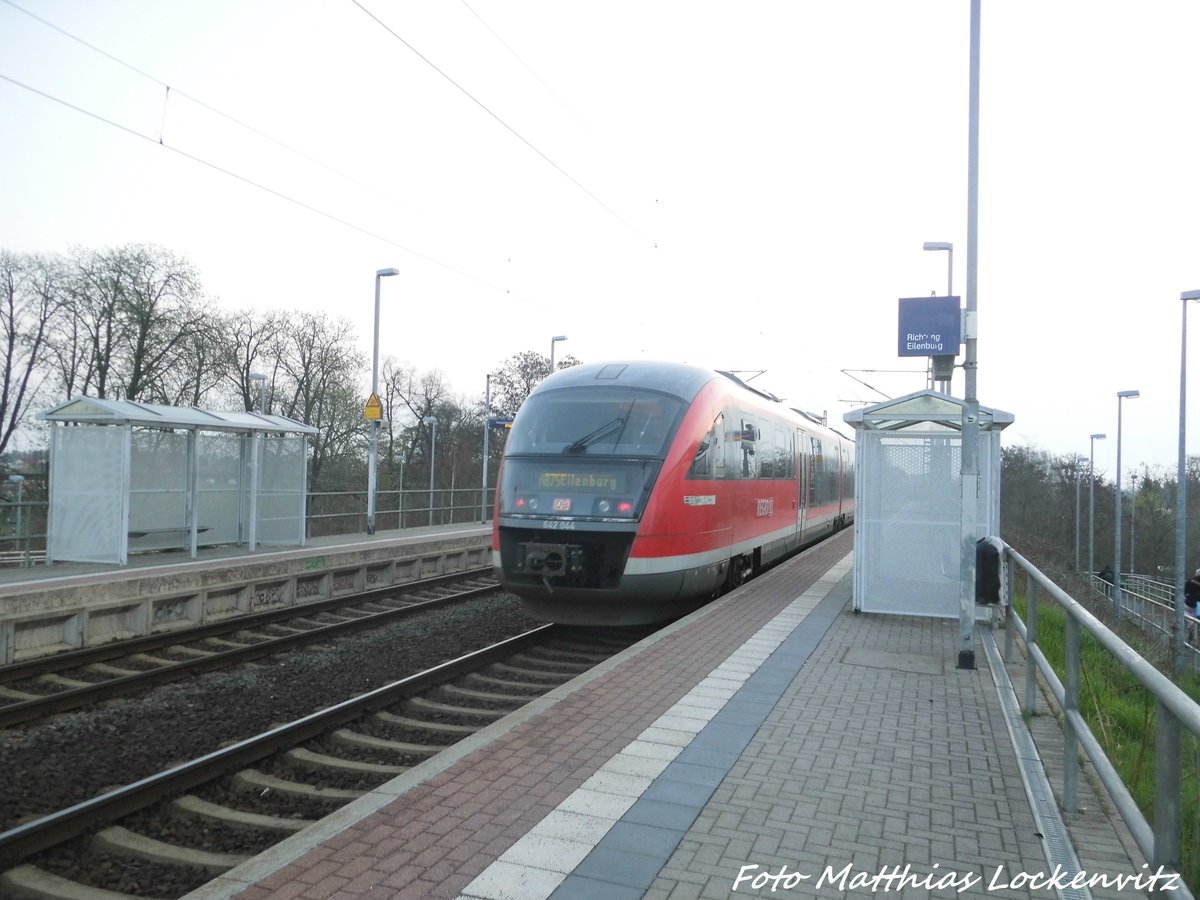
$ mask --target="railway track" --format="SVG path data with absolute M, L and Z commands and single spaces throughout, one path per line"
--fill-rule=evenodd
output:
M 281 840 L 601 662 L 640 638 L 645 632 L 599 631 L 544 625 L 162 772 L 0 834 L 0 895 L 16 897 L 152 896 L 178 898 Z
M 0 728 L 14 726 L 200 674 L 240 664 L 381 625 L 434 608 L 463 601 L 499 590 L 490 567 L 344 597 L 243 616 L 183 631 L 163 633 L 33 660 L 0 668 Z

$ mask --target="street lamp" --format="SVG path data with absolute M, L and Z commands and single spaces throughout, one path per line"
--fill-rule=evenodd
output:
M 1115 617 L 1120 620 L 1122 613 L 1121 581 L 1122 553 L 1121 527 L 1122 523 L 1121 467 L 1122 404 L 1124 399 L 1136 398 L 1140 395 L 1138 390 L 1118 391 L 1118 416 L 1117 453 L 1115 483 L 1115 520 L 1114 533 L 1115 560 L 1113 590 L 1114 612 Z
M 379 330 L 380 316 L 380 282 L 383 277 L 395 276 L 400 273 L 395 267 L 377 270 L 375 278 L 373 349 L 371 397 L 368 403 L 367 415 L 371 420 L 368 461 L 367 535 L 374 535 L 376 531 L 376 476 L 378 433 L 382 414 L 378 398 Z
M 488 474 L 491 403 L 490 382 L 493 375 L 489 372 L 486 376 L 485 399 L 483 421 L 483 446 L 482 469 L 481 516 L 481 524 L 487 524 L 487 511 Z
M 1089 579 L 1095 575 L 1094 556 L 1095 481 L 1094 476 L 1094 445 L 1096 440 L 1106 439 L 1106 434 L 1099 433 L 1090 435 L 1091 445 L 1091 454 L 1089 466 L 1089 543 L 1088 547 L 1089 553 Z
M 948 277 L 947 296 L 953 296 L 952 285 L 952 272 L 953 244 L 949 242 L 924 242 L 923 247 L 924 251 L 948 251 Z
M 9 474 L 8 481 L 16 484 L 17 496 L 16 530 L 17 546 L 19 552 L 22 548 L 22 539 L 23 535 L 22 522 L 23 496 L 23 486 L 24 476 L 19 474 Z M 28 566 L 28 541 L 24 541 L 24 552 L 22 556 L 22 567 Z
M 1080 572 L 1080 545 L 1081 523 L 1081 474 L 1082 464 L 1088 460 L 1084 457 L 1076 455 L 1075 460 L 1076 482 L 1076 518 L 1075 541 L 1075 571 Z
M 261 435 L 257 429 L 253 432 L 251 446 L 249 527 L 248 534 L 248 551 L 253 552 L 256 548 L 257 509 L 258 491 L 258 475 Z M 264 409 L 266 374 L 254 372 L 249 374 L 249 380 L 257 385 L 259 400 L 259 409 L 260 415 Z
M 1135 469 L 1131 474 L 1131 492 L 1132 496 L 1131 511 L 1131 523 L 1129 567 L 1131 575 L 1136 575 L 1135 556 L 1136 528 L 1136 508 L 1138 496 L 1138 475 Z
M 1185 402 L 1186 394 L 1187 318 L 1188 300 L 1200 300 L 1200 290 L 1181 292 L 1182 312 L 1180 381 L 1180 399 L 1179 410 L 1176 517 L 1175 576 L 1175 665 L 1177 670 L 1182 670 L 1186 640 L 1184 605 L 1186 573 L 1185 543 L 1186 539 L 1186 458 L 1185 453 L 1186 411 Z
M 551 343 L 550 360 L 550 374 L 552 375 L 555 370 L 555 346 L 557 342 L 567 340 L 567 336 L 562 335 L 552 337 Z
M 434 494 L 435 472 L 436 446 L 436 436 L 437 420 L 435 416 L 430 415 L 423 418 L 423 423 L 431 427 L 430 477 L 429 506 L 429 525 L 433 526 L 434 508 Z
M 924 242 L 923 251 L 948 251 L 948 264 L 947 297 L 952 296 L 952 274 L 953 244 L 949 242 Z M 934 359 L 930 356 L 930 373 L 929 386 L 933 387 L 935 379 L 935 373 L 938 367 Z M 948 383 L 945 387 L 945 393 L 949 393 Z

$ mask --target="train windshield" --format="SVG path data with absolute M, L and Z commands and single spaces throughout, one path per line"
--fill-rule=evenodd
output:
M 556 454 L 568 457 L 622 456 L 647 456 L 663 458 L 684 404 L 676 398 L 648 391 L 588 387 L 551 391 L 531 396 L 521 408 L 506 447 L 506 454 Z

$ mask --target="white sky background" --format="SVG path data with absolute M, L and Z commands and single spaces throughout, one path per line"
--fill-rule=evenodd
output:
M 481 397 L 487 372 L 525 349 L 548 354 L 552 335 L 567 334 L 556 353 L 590 361 L 645 357 L 766 373 L 753 382 L 841 426 L 846 410 L 923 388 L 923 360 L 897 357 L 897 298 L 945 293 L 947 254 L 921 251 L 923 241 L 953 241 L 955 293 L 966 293 L 968 0 L 587 3 L 564 0 L 361 2 L 429 63 L 349 0 L 13 0 L 22 7 L 173 87 L 164 109 L 164 87 L 73 41 L 0 0 L 0 73 L 128 128 L 132 135 L 0 79 L 0 246 L 26 252 L 153 242 L 189 258 L 224 306 L 326 311 L 353 321 L 369 360 L 376 268 L 401 269 L 382 284 L 381 355 L 444 374 L 459 396 Z M 1176 465 L 1181 291 L 1200 288 L 1200 5 L 1193 1 L 982 0 L 978 399 L 1016 415 L 1003 442 L 1087 456 L 1090 432 L 1109 433 L 1096 447 L 1097 468 L 1111 476 L 1116 461 L 1117 390 L 1142 391 L 1124 405 L 1123 465 Z M 1193 380 L 1188 453 L 1200 453 L 1200 346 L 1193 342 Z M 189 96 L 323 162 L 351 181 L 231 123 Z M 214 165 L 320 211 L 316 213 L 209 167 Z

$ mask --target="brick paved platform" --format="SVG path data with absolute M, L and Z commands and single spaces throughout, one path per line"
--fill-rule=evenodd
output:
M 595 898 L 851 897 L 886 894 L 902 897 L 1144 897 L 1136 887 L 1057 891 L 1031 880 L 1053 870 L 1045 819 L 1039 819 L 1022 775 L 1001 698 L 1011 688 L 989 654 L 977 648 L 975 671 L 956 670 L 958 622 L 854 613 L 849 602 L 852 536 L 844 532 L 454 747 L 189 896 L 193 900 L 291 898 L 466 898 L 472 900 Z M 1080 812 L 1068 821 L 1072 862 L 1084 874 L 1135 877 L 1148 871 L 1085 781 Z M 1034 718 L 1040 753 L 1052 759 L 1057 732 L 1049 715 Z

